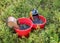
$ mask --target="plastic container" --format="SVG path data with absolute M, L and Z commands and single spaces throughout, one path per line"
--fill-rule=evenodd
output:
M 24 30 L 20 30 L 20 28 L 14 28 L 16 33 L 18 34 L 18 36 L 22 37 L 23 36 L 28 37 L 30 32 L 31 32 L 33 24 L 31 20 L 28 18 L 18 18 L 17 22 L 18 20 L 18 24 L 26 24 L 30 26 L 30 27 Z
M 31 28 L 36 29 L 39 27 L 41 29 L 43 29 L 46 23 L 46 18 L 44 17 L 45 16 L 39 15 L 39 19 L 43 21 L 43 23 L 41 24 L 34 24 L 33 22 L 33 27 Z M 30 19 L 32 20 L 31 16 Z

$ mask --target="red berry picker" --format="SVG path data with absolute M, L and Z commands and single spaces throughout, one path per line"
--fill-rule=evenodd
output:
M 31 20 L 28 18 L 23 17 L 25 18 L 21 17 L 23 18 L 19 18 L 17 19 L 11 16 L 12 17 L 8 17 L 8 23 L 7 23 L 10 28 L 13 28 L 19 37 L 24 37 L 22 36 L 27 37 L 28 37 L 30 32 L 31 32 L 33 24 Z

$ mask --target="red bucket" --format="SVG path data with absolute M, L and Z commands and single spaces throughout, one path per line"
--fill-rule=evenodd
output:
M 30 32 L 31 32 L 33 24 L 31 20 L 28 18 L 18 18 L 17 22 L 18 20 L 18 24 L 26 24 L 30 26 L 30 27 L 24 30 L 22 30 L 19 28 L 14 28 L 16 32 L 18 35 L 18 36 L 22 37 L 23 36 L 28 37 Z
M 33 27 L 31 28 L 36 29 L 37 29 L 39 25 L 40 30 L 41 29 L 43 29 L 46 23 L 46 18 L 44 16 L 40 15 L 39 18 L 39 19 L 43 21 L 43 23 L 41 24 L 34 24 L 33 22 Z M 31 16 L 30 19 L 32 20 Z

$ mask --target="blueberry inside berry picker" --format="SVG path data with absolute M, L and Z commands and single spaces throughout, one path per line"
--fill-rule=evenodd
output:
M 29 28 L 30 26 L 25 24 L 21 24 L 19 25 L 20 29 L 20 30 L 24 30 Z

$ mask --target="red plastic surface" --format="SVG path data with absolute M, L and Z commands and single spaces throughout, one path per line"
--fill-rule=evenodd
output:
M 39 14 L 39 19 L 40 19 L 44 22 L 41 24 L 34 24 L 33 22 L 33 27 L 31 28 L 36 29 L 37 29 L 37 26 L 39 26 L 41 30 L 42 29 L 45 27 L 46 22 L 46 18 L 44 16 L 40 15 Z M 31 16 L 30 19 L 32 20 Z
M 31 20 L 28 18 L 18 18 L 17 22 L 18 20 L 18 24 L 26 24 L 30 26 L 28 29 L 24 30 L 19 30 L 21 29 L 14 28 L 15 30 L 19 37 L 20 35 L 20 37 L 24 36 L 28 37 L 30 32 L 31 32 L 33 24 Z

